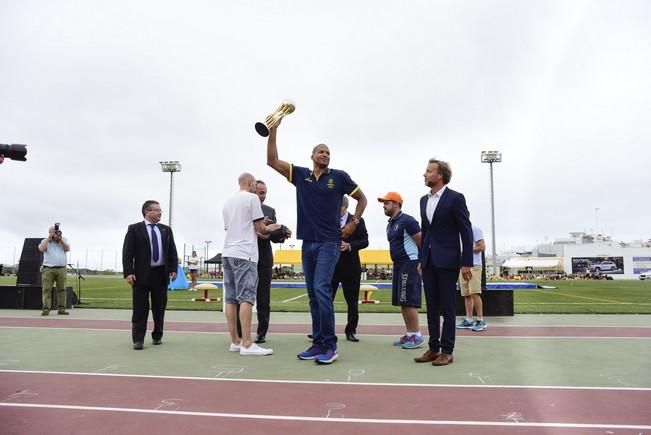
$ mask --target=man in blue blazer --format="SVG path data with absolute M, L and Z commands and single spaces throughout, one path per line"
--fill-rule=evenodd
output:
M 421 235 L 422 239 L 420 256 L 421 268 L 426 299 L 429 334 L 429 350 L 414 360 L 419 363 L 430 362 L 437 367 L 453 363 L 453 353 L 455 338 L 456 284 L 460 271 L 464 279 L 469 280 L 472 275 L 471 270 L 473 263 L 473 236 L 469 215 L 464 196 L 460 193 L 448 188 L 452 173 L 448 163 L 435 159 L 430 159 L 424 174 L 425 183 L 431 191 L 420 199 L 421 227 Z M 443 325 L 441 331 L 440 320 L 443 316 Z

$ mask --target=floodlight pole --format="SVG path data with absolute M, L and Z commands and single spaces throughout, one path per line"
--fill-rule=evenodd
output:
M 181 172 L 181 164 L 177 161 L 161 161 L 162 171 L 170 173 L 170 190 L 169 213 L 168 225 L 172 228 L 173 206 L 173 185 L 173 176 L 175 172 Z
M 501 162 L 502 158 L 501 152 L 495 151 L 482 151 L 481 156 L 481 163 L 489 163 L 490 167 L 490 186 L 491 208 L 492 241 L 492 253 L 493 275 L 497 275 L 496 250 L 495 218 L 494 193 L 493 163 L 497 163 Z
M 205 240 L 206 247 L 206 251 L 205 255 L 206 261 L 205 259 L 204 263 L 206 270 L 206 274 L 208 271 L 208 263 L 205 262 L 210 259 L 209 254 L 209 244 L 213 242 L 209 240 L 207 240 L 206 242 Z

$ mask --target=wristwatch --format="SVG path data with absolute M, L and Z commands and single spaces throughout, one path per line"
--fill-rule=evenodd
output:
M 352 221 L 357 225 L 358 225 L 360 221 L 359 218 L 355 217 L 356 216 L 353 216 Z

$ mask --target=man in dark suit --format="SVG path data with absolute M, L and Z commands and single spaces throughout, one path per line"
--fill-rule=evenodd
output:
M 359 255 L 360 250 L 366 248 L 369 244 L 367 232 L 363 218 L 359 218 L 359 223 L 351 235 L 347 237 L 343 237 L 340 243 L 340 255 L 334 271 L 332 280 L 333 298 L 334 300 L 339 284 L 341 283 L 345 299 L 348 307 L 347 324 L 345 329 L 346 339 L 353 342 L 357 342 L 360 340 L 355 336 L 359 319 L 358 305 L 361 277 L 361 267 Z M 343 196 L 340 212 L 340 225 L 342 229 L 354 216 L 347 211 L 349 205 L 347 196 Z
M 448 163 L 431 158 L 424 174 L 425 184 L 431 189 L 429 193 L 421 198 L 420 205 L 422 239 L 420 261 L 427 305 L 427 313 L 429 333 L 429 350 L 419 357 L 415 358 L 416 362 L 430 362 L 437 367 L 453 363 L 453 352 L 455 340 L 456 284 L 460 271 L 464 279 L 469 280 L 472 275 L 471 268 L 473 264 L 473 236 L 469 215 L 464 196 L 460 193 L 448 188 L 452 173 Z M 443 326 L 441 331 L 440 320 L 443 316 Z
M 151 294 L 151 307 L 154 323 L 152 338 L 154 345 L 160 345 L 162 341 L 164 317 L 167 300 L 168 279 L 175 279 L 178 263 L 177 252 L 171 227 L 159 223 L 162 213 L 160 205 L 157 201 L 147 200 L 142 207 L 143 221 L 130 225 L 126 234 L 123 247 L 123 268 L 125 280 L 132 286 L 133 313 L 132 318 L 132 329 L 133 349 L 142 350 L 146 331 L 150 303 L 149 298 Z
M 258 321 L 256 343 L 265 343 L 270 319 L 270 292 L 273 268 L 273 253 L 270 239 L 270 235 L 258 233 L 258 251 L 259 257 L 257 266 L 258 274 L 257 299 L 257 317 Z M 263 180 L 256 180 L 256 193 L 260 199 L 264 218 L 264 224 L 268 224 L 276 223 L 276 211 L 271 207 L 264 204 L 267 193 L 267 187 Z

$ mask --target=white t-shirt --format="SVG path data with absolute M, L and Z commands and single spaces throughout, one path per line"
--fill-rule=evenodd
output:
M 240 191 L 228 199 L 224 205 L 223 211 L 224 227 L 226 231 L 225 241 L 222 256 L 245 259 L 257 263 L 258 261 L 258 250 L 257 237 L 254 222 L 264 218 L 259 197 L 255 194 L 244 191 Z
M 199 258 L 197 257 L 191 257 L 189 261 L 188 260 L 190 270 L 198 270 L 199 268 Z
M 473 225 L 472 224 L 473 240 L 473 249 L 475 245 L 479 240 L 484 240 L 484 238 L 483 233 L 481 229 Z M 481 252 L 473 252 L 473 262 L 475 266 L 481 266 L 482 264 Z

